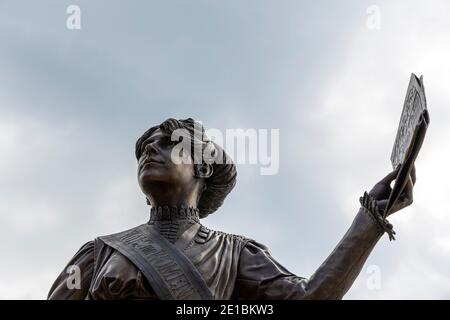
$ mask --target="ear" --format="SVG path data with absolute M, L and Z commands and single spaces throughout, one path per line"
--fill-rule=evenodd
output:
M 194 164 L 194 171 L 195 177 L 200 178 L 208 179 L 213 173 L 213 168 L 211 164 L 205 163 L 201 163 L 203 164 Z

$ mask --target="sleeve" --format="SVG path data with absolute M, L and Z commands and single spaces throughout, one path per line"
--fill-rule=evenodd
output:
M 267 247 L 253 241 L 248 242 L 241 253 L 235 290 L 238 299 L 260 299 L 283 300 L 318 299 L 341 299 L 349 289 L 360 272 L 369 254 L 384 232 L 371 215 L 361 208 L 347 232 L 329 256 L 309 279 L 294 275 L 274 260 Z
M 90 241 L 81 247 L 80 249 L 69 262 L 55 281 L 50 290 L 47 299 L 50 300 L 84 300 L 87 296 L 93 274 L 94 264 L 94 242 Z

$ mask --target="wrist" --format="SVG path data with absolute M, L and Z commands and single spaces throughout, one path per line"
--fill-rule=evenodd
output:
M 370 195 L 366 191 L 363 196 L 359 198 L 362 208 L 366 213 L 379 228 L 384 232 L 388 233 L 389 240 L 395 240 L 394 235 L 397 233 L 393 230 L 393 226 L 388 220 L 384 218 L 381 211 L 378 206 L 376 199 Z

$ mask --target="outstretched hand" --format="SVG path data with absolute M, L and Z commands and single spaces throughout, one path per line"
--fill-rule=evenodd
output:
M 391 191 L 392 191 L 391 184 L 396 178 L 400 168 L 398 168 L 390 173 L 375 185 L 369 193 L 369 195 L 376 199 L 379 209 L 384 213 Z M 411 172 L 407 183 L 405 187 L 399 197 L 390 210 L 389 215 L 402 209 L 412 204 L 413 202 L 413 188 L 416 181 L 416 176 L 415 167 L 414 165 Z

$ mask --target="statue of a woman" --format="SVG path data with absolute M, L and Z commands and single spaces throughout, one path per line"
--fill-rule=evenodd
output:
M 71 276 L 66 267 L 56 280 L 48 295 L 48 299 L 341 299 L 353 283 L 370 253 L 385 231 L 393 238 L 393 228 L 381 215 L 390 191 L 390 184 L 396 177 L 396 171 L 390 173 L 360 199 L 361 207 L 347 232 L 328 257 L 310 278 L 304 278 L 293 274 L 274 259 L 267 247 L 249 238 L 211 230 L 201 224 L 200 220 L 218 209 L 236 183 L 236 168 L 224 150 L 203 135 L 197 135 L 195 129 L 199 124 L 192 119 L 182 120 L 168 119 L 160 125 L 151 128 L 136 142 L 136 157 L 138 161 L 138 182 L 151 208 L 150 220 L 145 224 L 118 234 L 101 237 L 87 243 L 77 252 L 68 265 L 78 267 L 80 279 L 78 288 L 68 285 Z M 201 145 L 200 151 L 210 150 L 216 161 L 173 161 L 173 150 L 179 141 L 172 141 L 171 134 L 180 129 L 186 131 L 193 144 Z M 415 174 L 413 170 L 407 186 L 391 212 L 395 212 L 411 204 Z M 185 160 L 193 155 L 180 151 L 179 156 Z

